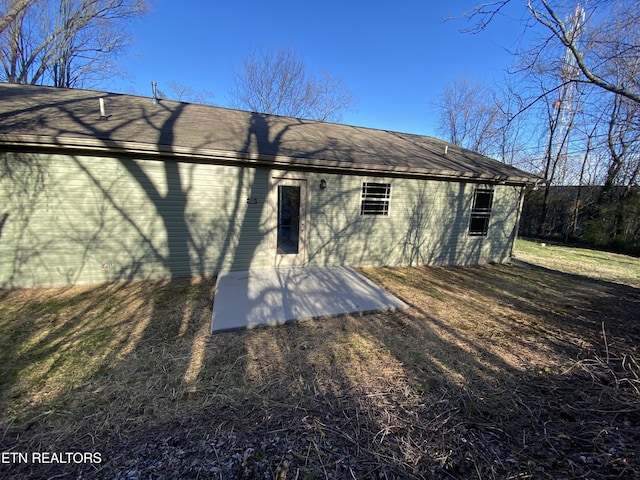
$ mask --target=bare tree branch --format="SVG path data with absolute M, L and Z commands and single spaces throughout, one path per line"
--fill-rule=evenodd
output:
M 11 23 L 15 21 L 17 17 L 21 15 L 29 6 L 37 0 L 17 0 L 13 3 L 5 4 L 4 7 L 9 9 L 4 14 L 0 15 L 0 33 L 2 33 Z
M 472 27 L 462 30 L 462 32 L 476 34 L 486 29 L 500 12 L 509 4 L 511 0 L 503 0 L 499 1 L 480 4 L 473 8 L 463 13 L 459 18 L 466 18 L 470 20 L 475 20 L 476 22 Z
M 548 16 L 546 16 L 533 7 L 531 1 L 527 2 L 527 7 L 535 19 L 550 30 L 555 38 L 559 40 L 571 53 L 578 67 L 589 82 L 603 89 L 630 99 L 635 102 L 640 103 L 640 92 L 631 90 L 620 84 L 613 83 L 594 73 L 586 63 L 584 52 L 579 49 L 575 37 L 559 17 L 557 12 L 552 8 L 547 0 L 540 0 Z M 628 48 L 637 48 L 636 44 Z
M 637 63 L 640 58 L 640 40 L 637 31 L 640 20 L 640 2 L 636 0 L 594 0 L 588 4 L 594 12 L 599 8 L 599 15 L 593 15 L 592 19 L 598 23 L 591 25 L 589 32 L 591 39 L 583 41 L 581 45 L 574 29 L 568 28 L 562 18 L 566 2 L 553 2 L 549 0 L 528 0 L 525 7 L 531 21 L 546 28 L 550 33 L 549 37 L 541 40 L 537 48 L 539 52 L 554 44 L 565 49 L 570 53 L 583 77 L 575 80 L 590 83 L 606 91 L 623 96 L 640 104 L 640 87 L 637 77 L 630 76 L 624 81 L 615 81 L 607 72 L 616 69 L 611 65 L 624 61 L 630 64 Z M 502 0 L 488 3 L 483 3 L 466 12 L 462 16 L 475 22 L 474 26 L 461 31 L 475 33 L 485 30 L 512 0 Z M 593 46 L 600 42 L 600 54 L 597 49 L 586 51 L 584 45 L 589 44 Z
M 344 113 L 352 108 L 355 103 L 355 98 L 341 80 L 327 72 L 321 72 L 318 79 L 312 76 L 304 63 L 292 49 L 281 49 L 276 52 L 271 51 L 253 50 L 245 57 L 242 69 L 235 74 L 234 85 L 229 92 L 234 107 L 247 109 L 257 112 L 326 121 L 339 121 Z
M 4 80 L 14 83 L 49 84 L 56 86 L 70 87 L 101 79 L 113 74 L 116 69 L 115 56 L 128 45 L 130 36 L 126 30 L 127 22 L 147 12 L 147 0 L 42 0 L 32 2 L 14 16 L 0 36 L 0 48 Z
M 459 77 L 445 85 L 439 101 L 434 104 L 440 116 L 440 125 L 439 132 L 445 135 L 450 142 L 484 154 L 488 154 L 496 149 L 499 135 L 500 109 L 491 91 L 483 85 L 466 77 Z
M 213 104 L 212 99 L 214 96 L 213 92 L 209 91 L 196 91 L 190 87 L 175 81 L 169 82 L 169 87 L 173 94 L 173 98 L 178 101 L 185 102 L 190 102 L 202 104 Z

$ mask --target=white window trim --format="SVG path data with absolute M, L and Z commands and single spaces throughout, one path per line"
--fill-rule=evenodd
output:
M 477 186 L 474 190 L 468 228 L 467 231 L 468 236 L 484 238 L 488 236 L 493 209 L 495 190 L 492 186 Z M 481 192 L 490 192 L 491 196 L 491 200 L 489 208 L 479 208 L 475 206 L 479 190 Z M 481 231 L 477 230 L 472 231 L 471 229 L 472 223 L 474 218 L 486 218 L 486 228 Z
M 391 182 L 373 181 L 363 181 L 360 192 L 360 217 L 389 217 L 391 209 L 392 190 L 392 186 Z M 366 187 L 374 184 L 378 188 L 385 187 L 385 192 L 380 196 L 367 196 Z M 368 213 L 365 209 L 365 201 L 382 205 L 382 210 L 369 210 Z M 383 213 L 377 213 L 381 211 Z

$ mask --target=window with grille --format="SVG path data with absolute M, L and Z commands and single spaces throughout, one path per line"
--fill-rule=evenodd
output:
M 391 189 L 391 183 L 380 183 L 364 182 L 362 188 L 361 209 L 360 214 L 364 216 L 389 216 L 389 209 Z
M 474 194 L 474 198 L 469 225 L 469 236 L 487 236 L 492 206 L 494 192 L 492 188 L 484 188 L 476 187 Z

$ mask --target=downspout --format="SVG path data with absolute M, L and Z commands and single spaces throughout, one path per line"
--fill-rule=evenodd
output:
M 521 217 L 521 212 L 522 212 L 525 193 L 526 188 L 526 184 L 521 187 L 520 194 L 519 203 L 516 220 L 513 232 L 511 245 L 509 259 L 510 260 L 513 258 L 515 245 L 518 234 Z

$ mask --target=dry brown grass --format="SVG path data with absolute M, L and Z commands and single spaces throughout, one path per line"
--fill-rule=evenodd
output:
M 640 474 L 640 366 L 639 290 L 633 286 L 585 278 L 531 265 L 493 265 L 469 267 L 397 268 L 367 269 L 363 273 L 411 305 L 404 311 L 306 321 L 273 328 L 209 335 L 214 280 L 181 281 L 0 292 L 0 452 L 67 451 L 101 452 L 101 464 L 66 465 L 0 464 L 0 477 L 119 478 L 566 478 L 637 478 Z

